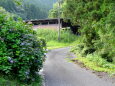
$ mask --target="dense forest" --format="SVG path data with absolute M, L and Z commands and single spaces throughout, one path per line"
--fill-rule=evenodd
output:
M 56 0 L 24 0 L 22 5 L 21 6 L 17 6 L 13 1 L 14 0 L 0 0 L 0 6 L 4 8 L 9 12 L 17 15 L 21 17 L 25 20 L 34 19 L 40 19 L 47 18 L 49 10 L 52 8 L 54 2 L 55 4 Z
M 115 0 L 63 0 L 63 3 L 61 5 L 61 17 L 66 18 L 70 18 L 73 25 L 79 24 L 81 28 L 80 29 L 79 31 L 81 35 L 80 36 L 80 43 L 75 48 L 75 50 L 81 52 L 82 55 L 86 57 L 86 56 L 90 54 L 91 55 L 98 55 L 96 56 L 104 58 L 108 61 L 111 62 L 115 62 Z M 54 5 L 54 7 L 50 12 L 49 16 L 52 17 L 56 17 L 56 6 L 58 5 Z

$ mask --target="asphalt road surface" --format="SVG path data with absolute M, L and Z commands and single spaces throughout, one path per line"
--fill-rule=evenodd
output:
M 47 58 L 45 63 L 44 66 L 43 70 L 45 81 L 45 86 L 113 86 L 113 84 L 107 81 L 105 81 L 100 78 L 91 72 L 86 70 L 86 69 L 80 67 L 80 66 L 68 61 L 66 58 L 72 58 L 70 51 L 69 53 L 69 48 L 60 48 L 62 49 L 57 49 L 49 51 L 48 55 L 47 53 Z

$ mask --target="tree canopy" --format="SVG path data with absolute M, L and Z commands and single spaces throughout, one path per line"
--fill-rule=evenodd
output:
M 24 1 L 21 0 L 1 0 L 0 2 L 0 6 L 1 6 L 7 10 L 9 12 L 17 15 L 21 17 L 25 20 L 36 19 L 43 19 L 48 17 L 48 12 L 52 7 L 54 2 L 56 2 L 56 0 L 48 0 L 50 1 L 46 0 L 41 0 L 43 1 L 39 0 L 22 0 Z M 22 5 L 17 6 L 17 4 L 21 4 Z M 19 2 L 21 1 L 21 3 Z
M 92 54 L 96 53 L 97 54 L 103 58 L 108 59 L 106 60 L 111 62 L 114 61 L 115 63 L 115 15 L 115 0 L 63 0 L 62 6 L 61 10 L 62 10 L 61 16 L 64 18 L 70 18 L 73 25 L 80 25 L 81 28 L 80 28 L 79 32 L 81 33 L 80 38 L 80 42 L 79 47 L 81 51 L 79 52 L 83 52 L 83 55 Z M 56 13 L 55 6 L 54 9 L 50 11 L 50 15 L 53 15 L 51 16 L 56 17 L 52 14 Z

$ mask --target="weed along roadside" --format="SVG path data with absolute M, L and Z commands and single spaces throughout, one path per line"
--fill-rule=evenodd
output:
M 68 61 L 69 60 L 71 59 L 69 58 L 75 58 L 75 56 L 71 53 L 69 51 L 70 48 L 60 48 L 51 50 L 47 53 L 47 57 L 43 68 L 45 70 L 43 71 L 45 80 L 44 81 L 46 86 L 114 86 L 110 81 L 101 79 L 91 72 L 82 68 L 78 65 L 77 65 L 72 62 Z
M 63 39 L 59 42 L 57 39 L 57 32 L 54 30 L 39 29 L 37 32 L 38 34 L 39 35 L 45 39 L 46 39 L 47 43 L 48 50 L 49 49 L 53 49 L 60 48 L 64 47 L 71 46 L 71 52 L 75 53 L 77 57 L 77 58 L 72 59 L 72 61 L 76 63 L 76 62 L 81 64 L 87 68 L 95 71 L 96 72 L 104 72 L 110 74 L 107 76 L 111 76 L 111 78 L 114 77 L 115 71 L 115 67 L 114 63 L 111 63 L 100 57 L 99 57 L 98 53 L 96 56 L 96 54 L 92 55 L 94 54 L 90 54 L 85 57 L 82 56 L 85 56 L 81 53 L 83 52 L 80 52 L 79 47 L 77 47 L 80 43 L 80 37 L 77 36 L 72 34 L 71 33 L 67 31 L 68 32 L 62 32 L 61 39 Z M 71 39 L 71 38 L 72 35 L 74 39 Z M 70 38 L 68 38 L 69 36 Z
M 73 62 L 75 62 L 79 64 L 79 63 L 83 63 L 81 64 L 85 66 L 85 67 L 98 72 L 103 72 L 107 73 L 111 76 L 114 77 L 115 75 L 115 65 L 111 63 L 110 63 L 105 60 L 101 58 L 95 56 L 95 59 L 94 57 L 93 59 L 94 56 L 90 55 L 92 56 L 88 56 L 87 58 L 83 57 L 80 57 L 73 59 Z
M 82 57 L 84 56 L 80 57 L 82 56 L 78 53 L 75 54 L 74 52 L 75 56 L 78 58 L 68 59 L 68 60 L 74 63 L 87 71 L 88 71 L 94 74 L 101 79 L 112 83 L 114 86 L 115 84 L 115 65 L 112 63 L 106 61 L 105 59 L 97 57 L 97 56 L 90 55 L 86 57 Z M 72 52 L 73 54 L 73 51 Z
M 61 31 L 61 41 L 59 42 L 57 38 L 58 38 L 57 33 L 55 30 L 43 29 L 38 29 L 37 32 L 38 36 L 39 35 L 46 40 L 47 44 L 47 48 L 49 49 L 53 49 L 65 47 L 71 46 L 72 48 L 71 47 L 71 52 L 75 53 L 79 58 L 75 58 L 74 60 L 78 60 L 84 64 L 84 66 L 85 66 L 96 71 L 101 72 L 106 72 L 111 75 L 111 76 L 115 74 L 115 67 L 114 63 L 111 63 L 102 58 L 97 54 L 88 54 L 85 58 L 84 53 L 83 51 L 83 55 L 80 48 L 80 37 L 75 35 L 68 31 Z

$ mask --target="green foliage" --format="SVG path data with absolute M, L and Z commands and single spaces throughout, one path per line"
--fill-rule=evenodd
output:
M 81 26 L 81 28 L 79 32 L 81 33 L 80 37 L 80 41 L 79 43 L 80 47 L 78 46 L 76 47 L 79 47 L 80 53 L 81 51 L 83 55 L 87 56 L 89 54 L 94 53 L 98 53 L 99 57 L 105 58 L 107 61 L 111 62 L 115 62 L 115 15 L 115 1 L 113 0 L 79 0 L 64 0 L 63 7 L 63 17 L 66 18 L 71 18 L 71 22 L 75 25 L 76 24 Z
M 6 77 L 5 79 L 4 76 L 1 76 L 0 79 L 0 86 L 41 86 L 42 85 L 41 81 L 42 83 L 42 78 L 39 76 L 37 76 L 37 78 L 36 82 L 34 82 L 30 84 L 26 85 L 28 84 L 21 83 L 18 81 L 13 79 L 13 78 L 9 80 L 10 79 Z
M 22 1 L 24 0 L 12 0 L 16 3 L 14 4 L 21 5 L 22 5 Z
M 115 74 L 115 65 L 112 63 L 107 62 L 105 59 L 103 59 L 96 54 L 92 55 L 94 54 L 89 54 L 87 57 L 87 58 L 82 57 L 74 59 L 75 60 L 77 60 L 83 63 L 85 67 L 86 67 L 99 72 L 105 72 L 110 74 L 111 76 Z
M 13 77 L 25 83 L 30 83 L 35 81 L 37 76 L 37 72 L 42 68 L 42 64 L 44 59 L 45 47 L 45 41 L 42 39 L 35 37 L 37 36 L 35 32 L 32 30 L 31 26 L 27 25 L 20 19 L 17 21 L 15 21 L 11 14 L 10 14 L 4 10 L 5 9 L 0 8 L 0 73 L 1 73 L 6 76 L 11 77 Z
M 52 8 L 49 12 L 49 16 L 47 17 L 52 18 L 58 18 L 58 3 L 55 3 L 53 6 L 53 10 Z
M 50 9 L 51 9 L 54 2 L 57 2 L 54 0 L 52 1 L 48 0 L 50 1 L 46 0 L 0 0 L 0 6 L 1 6 L 7 10 L 9 12 L 17 15 L 21 17 L 25 20 L 36 19 L 43 19 L 48 17 L 48 13 Z M 47 6 L 46 4 L 47 2 Z
M 54 30 L 44 29 L 38 29 L 37 34 L 41 36 L 40 37 L 44 38 L 47 42 L 50 41 L 58 41 L 58 31 Z M 65 31 L 66 30 L 61 30 L 61 36 L 60 40 L 61 38 L 60 42 L 66 43 L 70 43 L 75 41 L 77 39 L 76 35 L 72 34 L 69 30 Z
M 38 29 L 37 32 L 38 36 L 40 36 L 40 37 L 45 39 L 47 41 L 47 45 L 48 49 L 60 48 L 61 47 L 72 46 L 77 39 L 77 36 L 73 34 L 69 31 L 63 30 L 61 30 L 61 39 L 59 42 L 58 37 L 58 31 L 54 30 L 46 29 Z
M 59 15 L 58 10 L 60 13 L 60 17 L 63 17 L 63 9 L 64 5 L 61 5 L 63 2 L 64 4 L 63 0 L 60 2 L 60 9 L 59 8 L 59 3 L 57 1 L 53 6 L 53 8 L 49 10 L 49 14 L 48 17 L 51 18 L 58 18 L 58 13 Z

